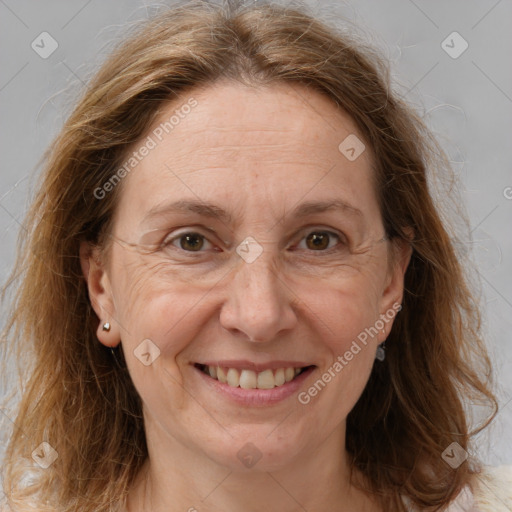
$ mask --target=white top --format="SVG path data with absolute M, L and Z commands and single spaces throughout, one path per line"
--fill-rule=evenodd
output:
M 484 466 L 479 474 L 474 475 L 473 486 L 466 485 L 445 510 L 444 512 L 512 512 L 512 466 L 502 466 L 494 467 Z M 412 512 L 420 512 L 418 508 L 414 507 L 409 504 L 408 508 Z M 408 500 L 403 499 L 405 503 L 408 504 Z

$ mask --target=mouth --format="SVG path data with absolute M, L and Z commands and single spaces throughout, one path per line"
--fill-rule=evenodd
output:
M 314 365 L 304 366 L 284 366 L 280 368 L 268 368 L 258 371 L 248 368 L 239 368 L 195 363 L 194 366 L 210 378 L 233 388 L 241 388 L 247 390 L 256 389 L 263 390 L 267 390 L 284 386 L 298 378 L 302 374 L 315 367 Z

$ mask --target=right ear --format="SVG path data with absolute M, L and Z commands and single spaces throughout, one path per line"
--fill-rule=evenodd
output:
M 97 330 L 97 336 L 99 341 L 106 346 L 111 347 L 117 346 L 120 341 L 120 331 L 119 326 L 115 320 L 116 313 L 112 294 L 112 290 L 109 276 L 101 258 L 99 248 L 88 242 L 83 241 L 80 245 L 80 261 L 83 274 L 87 284 L 90 302 L 94 310 L 100 321 Z M 110 329 L 103 329 L 106 323 L 110 324 Z

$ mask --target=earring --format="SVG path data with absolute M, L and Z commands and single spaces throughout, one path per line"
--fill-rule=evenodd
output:
M 377 348 L 375 359 L 379 360 L 380 362 L 384 361 L 386 355 L 385 352 L 385 341 L 381 343 Z M 381 331 L 385 334 L 385 330 Z
M 379 360 L 380 362 L 384 361 L 386 355 L 385 352 L 385 342 L 384 342 L 378 346 L 377 349 L 375 359 Z
M 111 326 L 109 322 L 105 322 L 102 327 L 103 331 L 108 332 L 111 330 Z

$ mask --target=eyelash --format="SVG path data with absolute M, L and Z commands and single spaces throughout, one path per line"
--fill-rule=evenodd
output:
M 196 235 L 206 240 L 210 243 L 206 236 L 197 231 L 184 231 L 186 232 L 179 233 L 171 238 L 167 238 L 161 243 L 161 248 L 164 249 L 170 246 L 179 251 L 191 254 L 200 254 L 205 251 L 188 251 L 179 247 L 174 246 L 173 242 L 179 240 L 186 235 Z M 320 234 L 325 234 L 336 237 L 341 245 L 346 247 L 348 244 L 344 236 L 330 230 L 318 229 L 314 229 L 309 231 L 300 239 L 299 243 L 313 233 Z M 313 250 L 309 250 L 310 253 L 316 253 L 331 254 L 336 248 L 336 246 L 329 249 L 315 251 Z

